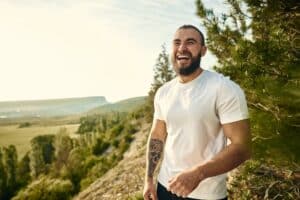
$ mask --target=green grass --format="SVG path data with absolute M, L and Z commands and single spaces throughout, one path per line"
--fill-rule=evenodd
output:
M 56 125 L 50 125 L 46 126 L 40 125 L 34 125 L 29 127 L 23 128 L 18 128 L 19 124 L 14 124 L 16 125 L 4 125 L 0 126 L 0 147 L 11 145 L 11 144 L 16 146 L 18 154 L 18 159 L 20 159 L 24 156 L 26 152 L 30 150 L 30 140 L 36 136 L 41 135 L 52 134 L 56 134 L 60 128 L 64 127 L 67 128 L 68 133 L 73 137 L 76 137 L 75 132 L 77 131 L 79 124 Z

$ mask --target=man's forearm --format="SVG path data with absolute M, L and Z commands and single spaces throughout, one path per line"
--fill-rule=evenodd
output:
M 197 167 L 199 174 L 200 175 L 204 178 L 206 178 L 219 175 L 227 172 L 235 168 L 246 160 L 250 158 L 250 147 L 244 146 L 246 145 L 236 144 L 231 144 L 228 146 L 219 153 L 212 159 L 206 163 Z
M 159 139 L 150 138 L 148 143 L 147 158 L 147 163 L 146 172 L 147 170 L 146 180 L 152 180 L 153 178 L 154 172 L 161 157 L 163 151 L 164 141 Z

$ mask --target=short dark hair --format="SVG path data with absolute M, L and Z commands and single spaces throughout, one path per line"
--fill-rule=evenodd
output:
M 201 43 L 204 47 L 205 45 L 205 39 L 203 33 L 196 27 L 192 25 L 186 24 L 188 25 L 183 25 L 178 28 L 178 30 L 181 29 L 193 29 L 199 33 L 201 39 Z

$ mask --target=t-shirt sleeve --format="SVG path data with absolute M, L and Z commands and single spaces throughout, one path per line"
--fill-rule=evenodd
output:
M 153 117 L 154 119 L 163 120 L 163 118 L 161 106 L 161 99 L 160 95 L 161 91 L 162 90 L 158 89 L 154 97 L 154 115 Z
M 248 110 L 245 96 L 243 90 L 235 83 L 229 80 L 225 80 L 227 81 L 223 81 L 221 86 L 219 89 L 217 99 L 217 111 L 221 124 L 225 124 L 249 118 L 248 117 Z

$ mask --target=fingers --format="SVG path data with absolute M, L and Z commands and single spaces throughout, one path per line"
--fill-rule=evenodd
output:
M 144 200 L 157 200 L 157 195 L 155 191 L 146 191 L 148 192 L 144 193 Z
M 190 193 L 183 183 L 176 179 L 177 178 L 173 178 L 169 180 L 169 188 L 168 186 L 167 190 L 176 195 L 180 197 L 184 197 L 185 198 Z
M 169 183 L 169 184 L 176 178 L 174 177 L 173 177 L 168 181 Z
M 152 199 L 150 200 L 158 200 L 156 192 L 157 191 L 153 191 L 151 195 L 151 197 Z
M 177 177 L 173 177 L 168 181 L 169 183 L 167 190 L 171 191 L 176 189 L 176 188 L 180 187 L 180 182 Z

